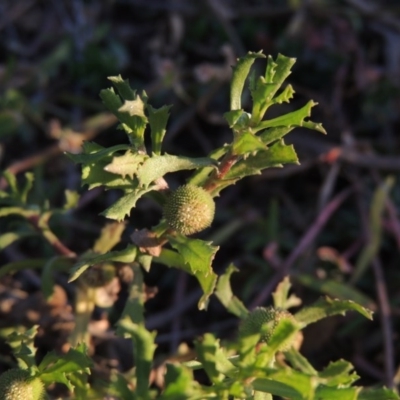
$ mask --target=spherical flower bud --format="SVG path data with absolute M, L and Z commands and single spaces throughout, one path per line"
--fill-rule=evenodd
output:
M 188 184 L 180 187 L 169 196 L 164 206 L 164 216 L 166 221 L 169 226 L 184 235 L 190 235 L 201 231 L 210 226 L 214 218 L 215 208 L 215 204 L 213 199 L 209 193 L 202 188 L 191 184 Z
M 243 337 L 254 334 L 261 333 L 260 342 L 264 342 L 268 343 L 275 329 L 279 322 L 283 319 L 288 319 L 295 323 L 297 323 L 293 315 L 287 310 L 270 306 L 266 308 L 264 307 L 258 307 L 248 314 L 248 316 L 243 320 L 239 330 L 239 335 Z M 263 330 L 263 325 L 270 322 L 270 329 Z M 286 347 L 290 347 L 290 342 Z
M 0 400 L 42 400 L 44 397 L 44 389 L 43 382 L 38 378 L 33 378 L 27 370 L 17 369 L 12 369 L 3 373 L 0 377 Z

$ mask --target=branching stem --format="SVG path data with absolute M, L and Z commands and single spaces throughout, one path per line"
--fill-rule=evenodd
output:
M 219 168 L 212 173 L 207 181 L 204 186 L 205 190 L 210 192 L 217 186 L 217 182 L 223 179 L 227 174 L 235 163 L 238 161 L 239 157 L 235 155 L 230 152 L 228 152 L 224 157 L 221 162 Z

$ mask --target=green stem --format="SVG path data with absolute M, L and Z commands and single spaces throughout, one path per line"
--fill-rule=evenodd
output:
M 70 344 L 74 347 L 80 343 L 84 343 L 88 344 L 90 339 L 90 335 L 88 331 L 88 327 L 93 310 L 95 306 L 95 293 L 97 289 L 93 288 L 77 286 L 76 296 L 75 303 L 75 326 L 73 331 L 71 332 L 69 340 Z

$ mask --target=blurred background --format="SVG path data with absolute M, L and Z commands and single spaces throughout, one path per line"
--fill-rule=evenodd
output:
M 228 109 L 231 65 L 248 51 L 262 51 L 275 57 L 279 53 L 298 59 L 289 80 L 297 93 L 291 104 L 276 108 L 279 114 L 300 107 L 311 98 L 320 104 L 313 109 L 312 120 L 323 124 L 329 135 L 298 129 L 288 135 L 286 142 L 294 144 L 302 164 L 268 170 L 223 191 L 217 202 L 216 223 L 200 237 L 221 245 L 213 266 L 219 275 L 233 262 L 240 271 L 232 276 L 234 293 L 249 307 L 272 304 L 271 295 L 282 275 L 289 274 L 297 296 L 307 305 L 322 295 L 354 300 L 376 311 L 373 323 L 355 315 L 327 319 L 306 329 L 302 351 L 318 369 L 342 357 L 354 363 L 363 385 L 382 383 L 391 386 L 398 383 L 400 308 L 400 188 L 397 176 L 400 169 L 400 3 L 395 0 L 103 0 L 0 0 L 0 169 L 10 169 L 20 179 L 27 170 L 36 177 L 31 201 L 39 205 L 48 202 L 55 208 L 63 205 L 65 188 L 81 192 L 79 207 L 71 214 L 52 219 L 53 230 L 68 247 L 79 254 L 90 248 L 107 220 L 97 215 L 120 196 L 119 192 L 80 188 L 80 170 L 63 153 L 79 151 L 82 140 L 93 140 L 106 147 L 126 141 L 126 136 L 116 129 L 116 119 L 106 112 L 97 93 L 110 85 L 106 77 L 121 74 L 135 89 L 146 91 L 154 107 L 173 103 L 164 149 L 169 154 L 201 156 L 231 140 L 231 133 L 222 116 Z M 145 278 L 149 293 L 146 305 L 148 327 L 158 331 L 158 358 L 190 356 L 193 339 L 209 330 L 224 339 L 234 339 L 238 322 L 213 298 L 207 312 L 196 310 L 200 292 L 197 282 L 184 273 L 155 264 Z M 62 348 L 74 322 L 70 302 L 73 291 L 65 273 L 57 277 L 57 296 L 48 304 L 40 294 L 40 276 L 29 270 L 0 280 L 0 328 L 38 323 L 44 328 L 38 344 L 42 351 Z M 99 375 L 115 367 L 123 371 L 133 366 L 125 344 L 106 335 L 108 325 L 126 297 L 126 286 L 121 278 L 114 309 L 95 309 L 91 326 L 92 350 Z M 52 255 L 52 249 L 35 238 L 27 238 L 0 251 L 0 264 Z M 157 224 L 162 211 L 152 202 L 140 201 L 128 220 L 125 244 L 133 230 Z M 179 173 L 167 180 L 172 188 L 182 184 L 187 176 Z M 257 60 L 256 68 L 261 75 L 266 62 Z M 6 232 L 4 221 L 0 221 L 0 233 Z M 1 180 L 0 188 L 6 191 L 7 181 Z M 250 105 L 248 94 L 243 103 Z

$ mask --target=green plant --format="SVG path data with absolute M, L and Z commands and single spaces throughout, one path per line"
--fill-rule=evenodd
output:
M 13 175 L 5 173 L 11 193 L 2 192 L 0 199 L 5 206 L 0 212 L 1 217 L 20 216 L 23 222 L 16 231 L 5 233 L 0 239 L 3 247 L 26 235 L 41 234 L 60 255 L 47 260 L 11 263 L 2 268 L 0 275 L 28 267 L 42 268 L 43 293 L 49 297 L 52 293 L 52 271 L 68 269 L 73 264 L 69 282 L 77 280 L 76 310 L 84 303 L 84 312 L 77 314 L 76 327 L 70 339 L 74 345 L 87 340 L 87 325 L 96 300 L 97 283 L 99 279 L 104 283 L 113 277 L 114 269 L 123 263 L 129 265 L 133 272 L 129 296 L 117 325 L 117 333 L 132 340 L 135 356 L 135 374 L 128 377 L 116 374 L 107 388 L 99 389 L 102 394 L 110 394 L 122 399 L 272 399 L 272 395 L 293 399 L 399 399 L 393 391 L 386 389 L 365 389 L 352 385 L 358 379 L 351 364 L 342 360 L 336 361 L 318 373 L 294 346 L 304 327 L 323 318 L 353 310 L 370 319 L 372 312 L 354 302 L 324 298 L 292 315 L 287 309 L 294 305 L 293 296 L 289 296 L 290 283 L 286 278 L 278 287 L 274 295 L 274 308 L 256 310 L 251 314 L 239 299 L 233 295 L 229 280 L 235 268 L 231 266 L 218 278 L 211 265 L 218 248 L 210 242 L 187 236 L 201 231 L 211 225 L 214 215 L 214 199 L 225 188 L 250 175 L 260 174 L 263 169 L 299 162 L 293 146 L 285 144 L 283 137 L 298 126 L 325 133 L 323 126 L 308 119 L 315 102 L 311 101 L 299 109 L 271 119 L 264 119 L 269 107 L 290 101 L 294 92 L 291 85 L 282 86 L 296 60 L 280 55 L 274 60 L 269 56 L 265 76 L 250 75 L 248 88 L 253 102 L 249 112 L 244 110 L 241 103 L 243 89 L 254 61 L 266 57 L 261 53 L 247 53 L 233 68 L 230 108 L 225 117 L 232 131 L 232 142 L 214 150 L 207 157 L 197 158 L 162 153 L 163 140 L 166 133 L 170 106 L 155 109 L 151 106 L 145 93 L 138 95 L 120 76 L 109 78 L 115 87 L 103 90 L 100 95 L 105 105 L 121 121 L 119 126 L 127 135 L 130 144 L 120 144 L 107 148 L 91 142 L 84 143 L 81 154 L 67 154 L 71 159 L 82 166 L 82 184 L 91 188 L 99 187 L 122 190 L 122 196 L 101 214 L 118 222 L 106 225 L 92 248 L 80 255 L 66 248 L 50 228 L 49 220 L 53 215 L 63 213 L 77 203 L 76 193 L 66 192 L 67 201 L 63 210 L 51 209 L 48 204 L 34 208 L 28 201 L 28 193 L 32 185 L 32 176 L 28 174 L 25 186 L 19 188 Z M 198 303 L 199 309 L 206 309 L 210 296 L 214 294 L 229 311 L 244 321 L 237 341 L 222 345 L 210 332 L 195 343 L 197 361 L 167 365 L 163 389 L 149 388 L 149 379 L 155 348 L 155 333 L 147 330 L 144 324 L 144 309 L 143 270 L 149 271 L 154 261 L 193 274 L 204 292 Z M 131 243 L 124 243 L 121 238 L 126 225 L 122 222 L 142 196 L 158 203 L 165 213 L 156 226 L 136 231 L 131 235 Z M 194 170 L 185 185 L 171 192 L 165 175 L 184 170 Z M 202 384 L 194 380 L 192 370 L 203 368 L 210 382 Z M 248 329 L 242 328 L 259 312 L 267 318 Z M 91 389 L 82 383 L 75 390 L 76 396 L 86 398 Z M 149 126 L 151 149 L 146 145 L 145 136 Z M 284 349 L 284 360 L 276 355 Z M 38 376 L 46 383 L 45 373 Z M 83 347 L 77 347 L 79 354 L 83 354 Z
M 78 345 L 75 349 L 71 349 L 61 357 L 54 351 L 47 353 L 45 357 L 37 364 L 35 358 L 36 350 L 34 344 L 34 339 L 37 334 L 37 326 L 19 333 L 18 331 L 7 335 L 6 341 L 13 350 L 13 354 L 17 361 L 17 365 L 0 376 L 0 398 L 6 400 L 41 400 L 45 398 L 45 393 L 44 388 L 57 382 L 65 385 L 72 391 L 75 387 L 75 392 L 78 398 L 82 398 L 83 393 L 87 393 L 86 385 L 89 369 L 92 365 L 91 359 L 86 355 L 87 349 L 84 344 Z

